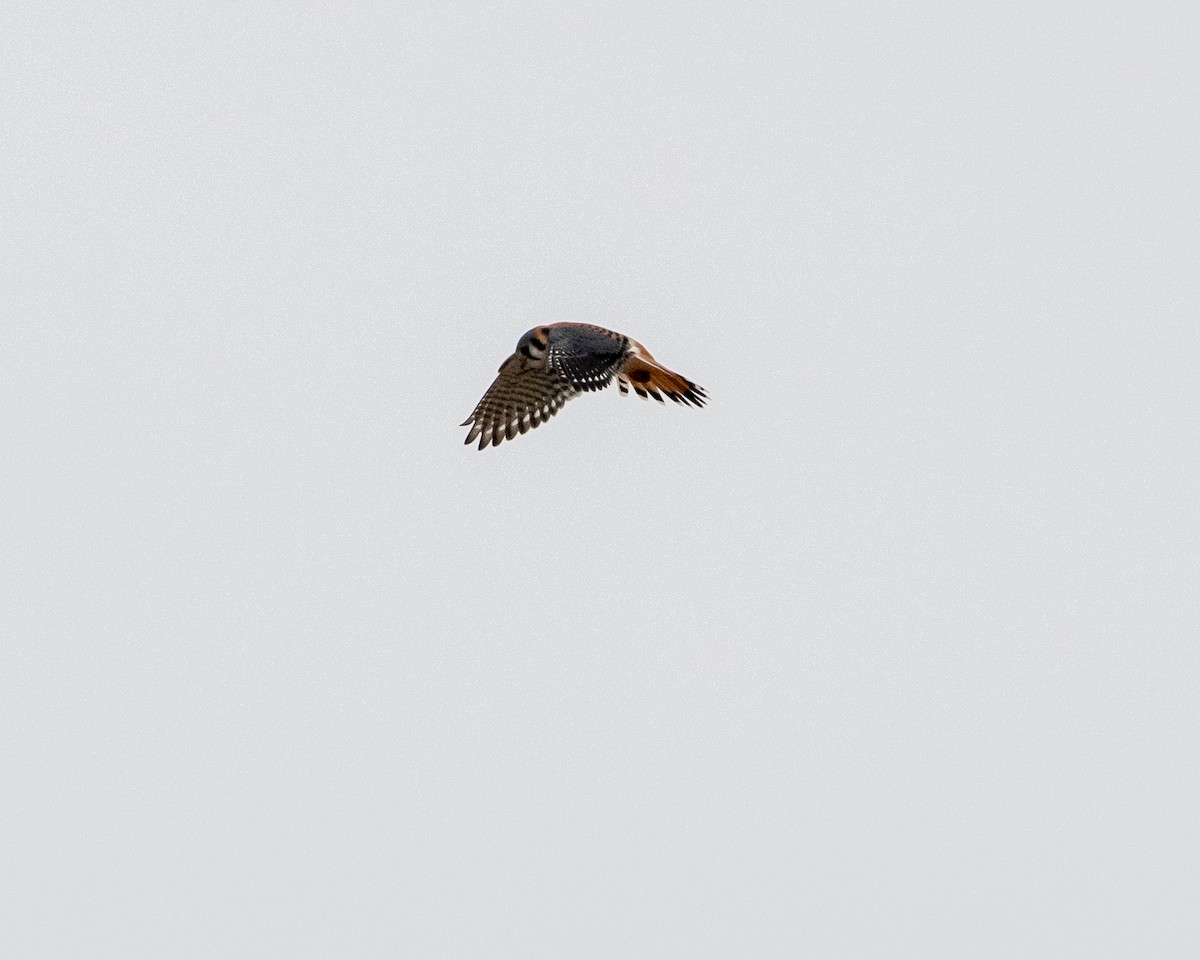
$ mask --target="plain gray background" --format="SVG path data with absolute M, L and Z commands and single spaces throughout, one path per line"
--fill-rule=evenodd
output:
M 1193 957 L 1200 948 L 1200 557 L 1197 498 L 1200 215 L 1197 7 L 1195 3 L 845 4 L 8 4 L 2 19 L 2 588 L 0 946 L 5 957 Z M 478 454 L 458 428 L 526 328 L 554 320 L 594 321 L 626 332 L 711 393 L 704 411 L 591 394 L 518 441 Z

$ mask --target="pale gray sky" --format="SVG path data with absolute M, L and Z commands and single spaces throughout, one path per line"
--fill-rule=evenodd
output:
M 203 958 L 1194 957 L 1200 945 L 1200 565 L 1198 331 L 1200 244 L 1200 7 L 1183 3 L 643 4 L 15 4 L 1 23 L 0 552 L 0 950 L 7 958 Z M 463 421 L 525 328 L 553 320 L 595 321 L 633 336 L 711 393 L 704 411 L 591 394 L 530 435 L 483 453 L 463 446 Z

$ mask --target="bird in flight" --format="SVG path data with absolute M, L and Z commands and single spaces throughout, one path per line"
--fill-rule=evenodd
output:
M 465 441 L 468 445 L 478 437 L 480 449 L 503 442 L 540 425 L 558 412 L 567 401 L 584 392 L 603 389 L 616 378 L 621 395 L 626 395 L 631 388 L 638 396 L 663 402 L 664 395 L 677 403 L 703 406 L 707 398 L 703 388 L 659 364 L 644 346 L 623 334 L 590 324 L 562 322 L 533 328 L 522 336 L 514 353 L 499 367 L 499 374 L 462 426 L 471 426 Z

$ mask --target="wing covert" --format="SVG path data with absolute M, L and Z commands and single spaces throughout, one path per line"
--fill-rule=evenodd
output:
M 628 350 L 628 339 L 616 332 L 588 324 L 560 323 L 550 325 L 546 361 L 551 370 L 558 372 L 572 387 L 581 392 L 604 389 L 611 381 Z

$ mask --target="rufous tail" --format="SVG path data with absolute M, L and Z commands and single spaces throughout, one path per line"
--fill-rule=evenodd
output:
M 631 390 L 642 398 L 652 398 L 662 403 L 666 397 L 678 403 L 691 404 L 701 408 L 707 400 L 706 392 L 701 387 L 679 374 L 664 367 L 656 361 L 643 349 L 632 352 L 617 375 L 620 393 L 625 396 Z

